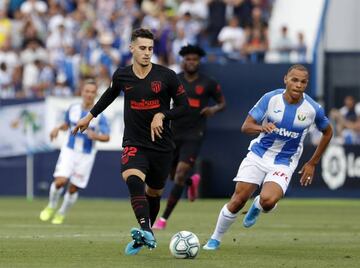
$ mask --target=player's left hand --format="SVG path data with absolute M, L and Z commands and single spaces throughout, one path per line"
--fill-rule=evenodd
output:
M 315 165 L 308 162 L 306 163 L 305 163 L 301 170 L 300 169 L 299 174 L 303 174 L 302 175 L 300 179 L 300 183 L 302 186 L 306 186 L 311 184 L 312 182 L 315 170 Z
M 200 114 L 206 117 L 210 117 L 214 115 L 215 114 L 215 110 L 211 107 L 204 107 L 200 112 Z
M 154 143 L 156 136 L 160 138 L 162 138 L 161 133 L 162 135 L 163 129 L 163 120 L 165 117 L 166 116 L 162 113 L 156 113 L 153 118 L 152 122 L 151 123 L 151 139 Z

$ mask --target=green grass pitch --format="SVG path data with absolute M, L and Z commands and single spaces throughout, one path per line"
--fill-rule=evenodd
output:
M 186 200 L 180 202 L 165 231 L 156 231 L 158 246 L 153 252 L 145 248 L 136 256 L 125 256 L 123 252 L 125 246 L 129 241 L 129 229 L 137 225 L 128 201 L 122 200 L 107 200 L 79 198 L 78 202 L 70 212 L 64 224 L 59 226 L 41 222 L 38 218 L 40 210 L 46 205 L 47 200 L 39 199 L 29 202 L 19 198 L 0 198 L 0 267 L 51 267 L 141 267 L 147 268 L 174 267 L 244 267 L 248 268 L 257 267 L 312 267 L 360 267 L 360 200 L 298 199 L 283 199 L 274 213 L 261 215 L 257 224 L 248 230 L 241 226 L 243 215 L 240 215 L 224 238 L 220 250 L 213 252 L 201 251 L 195 260 L 177 260 L 170 255 L 168 245 L 172 235 L 181 230 L 188 230 L 197 234 L 203 245 L 213 231 L 219 211 L 227 200 L 199 200 L 191 204 Z

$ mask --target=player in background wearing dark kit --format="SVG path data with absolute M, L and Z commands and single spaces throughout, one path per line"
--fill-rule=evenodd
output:
M 204 50 L 198 46 L 188 45 L 181 48 L 179 53 L 183 58 L 183 72 L 177 75 L 184 86 L 188 97 L 190 108 L 190 112 L 185 116 L 171 122 L 171 127 L 173 131 L 176 145 L 175 154 L 172 172 L 170 176 L 174 181 L 174 185 L 169 196 L 166 208 L 164 212 L 152 228 L 160 230 L 165 228 L 168 219 L 182 195 L 185 185 L 188 185 L 188 197 L 190 201 L 194 201 L 197 196 L 200 178 L 199 173 L 189 177 L 192 168 L 198 155 L 203 140 L 206 127 L 206 119 L 225 108 L 225 99 L 221 91 L 220 85 L 213 79 L 199 72 L 200 60 L 205 54 Z M 212 106 L 208 106 L 210 99 L 214 99 L 217 104 Z
M 174 147 L 172 133 L 170 129 L 170 121 L 183 116 L 188 110 L 188 102 L 184 88 L 177 77 L 175 72 L 165 67 L 151 63 L 151 57 L 153 53 L 154 38 L 152 33 L 145 29 L 137 29 L 132 32 L 130 48 L 132 54 L 133 64 L 115 71 L 112 78 L 112 83 L 92 109 L 88 115 L 80 120 L 73 132 L 84 131 L 88 126 L 89 122 L 107 108 L 120 93 L 120 91 L 124 91 L 124 119 L 125 125 L 123 142 L 122 165 L 122 176 L 126 182 L 129 190 L 132 207 L 138 222 L 141 228 L 131 228 L 132 241 L 125 248 L 125 255 L 136 255 L 144 245 L 153 250 L 157 244 L 151 228 L 157 216 L 160 206 L 160 199 L 167 177 L 170 172 Z M 170 110 L 171 99 L 173 99 L 175 106 Z

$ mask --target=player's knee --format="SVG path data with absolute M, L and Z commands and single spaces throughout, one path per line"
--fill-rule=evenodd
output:
M 55 185 L 57 189 L 58 189 L 65 186 L 68 180 L 66 179 L 68 178 L 59 177 L 55 179 Z
M 276 205 L 278 201 L 277 198 L 276 198 L 269 196 L 260 196 L 260 204 L 264 211 L 267 212 L 271 211 Z
M 71 194 L 76 193 L 78 191 L 78 187 L 72 184 L 69 186 L 68 192 Z
M 146 193 L 148 196 L 155 197 L 160 197 L 162 195 L 163 189 L 155 189 L 148 187 L 146 187 Z

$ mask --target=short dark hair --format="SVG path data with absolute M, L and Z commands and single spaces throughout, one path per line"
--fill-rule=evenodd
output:
M 295 64 L 291 66 L 290 67 L 287 72 L 287 74 L 293 70 L 293 69 L 307 72 L 309 75 L 309 72 L 307 68 L 303 65 L 299 64 Z
M 206 54 L 206 52 L 200 47 L 196 45 L 192 45 L 191 44 L 181 47 L 180 52 L 179 50 L 179 55 L 183 57 L 189 54 L 196 54 L 200 57 L 204 57 Z
M 154 36 L 152 32 L 148 29 L 143 28 L 139 28 L 134 30 L 133 31 L 131 37 L 131 42 L 135 41 L 138 38 L 145 38 L 149 39 L 154 40 Z

